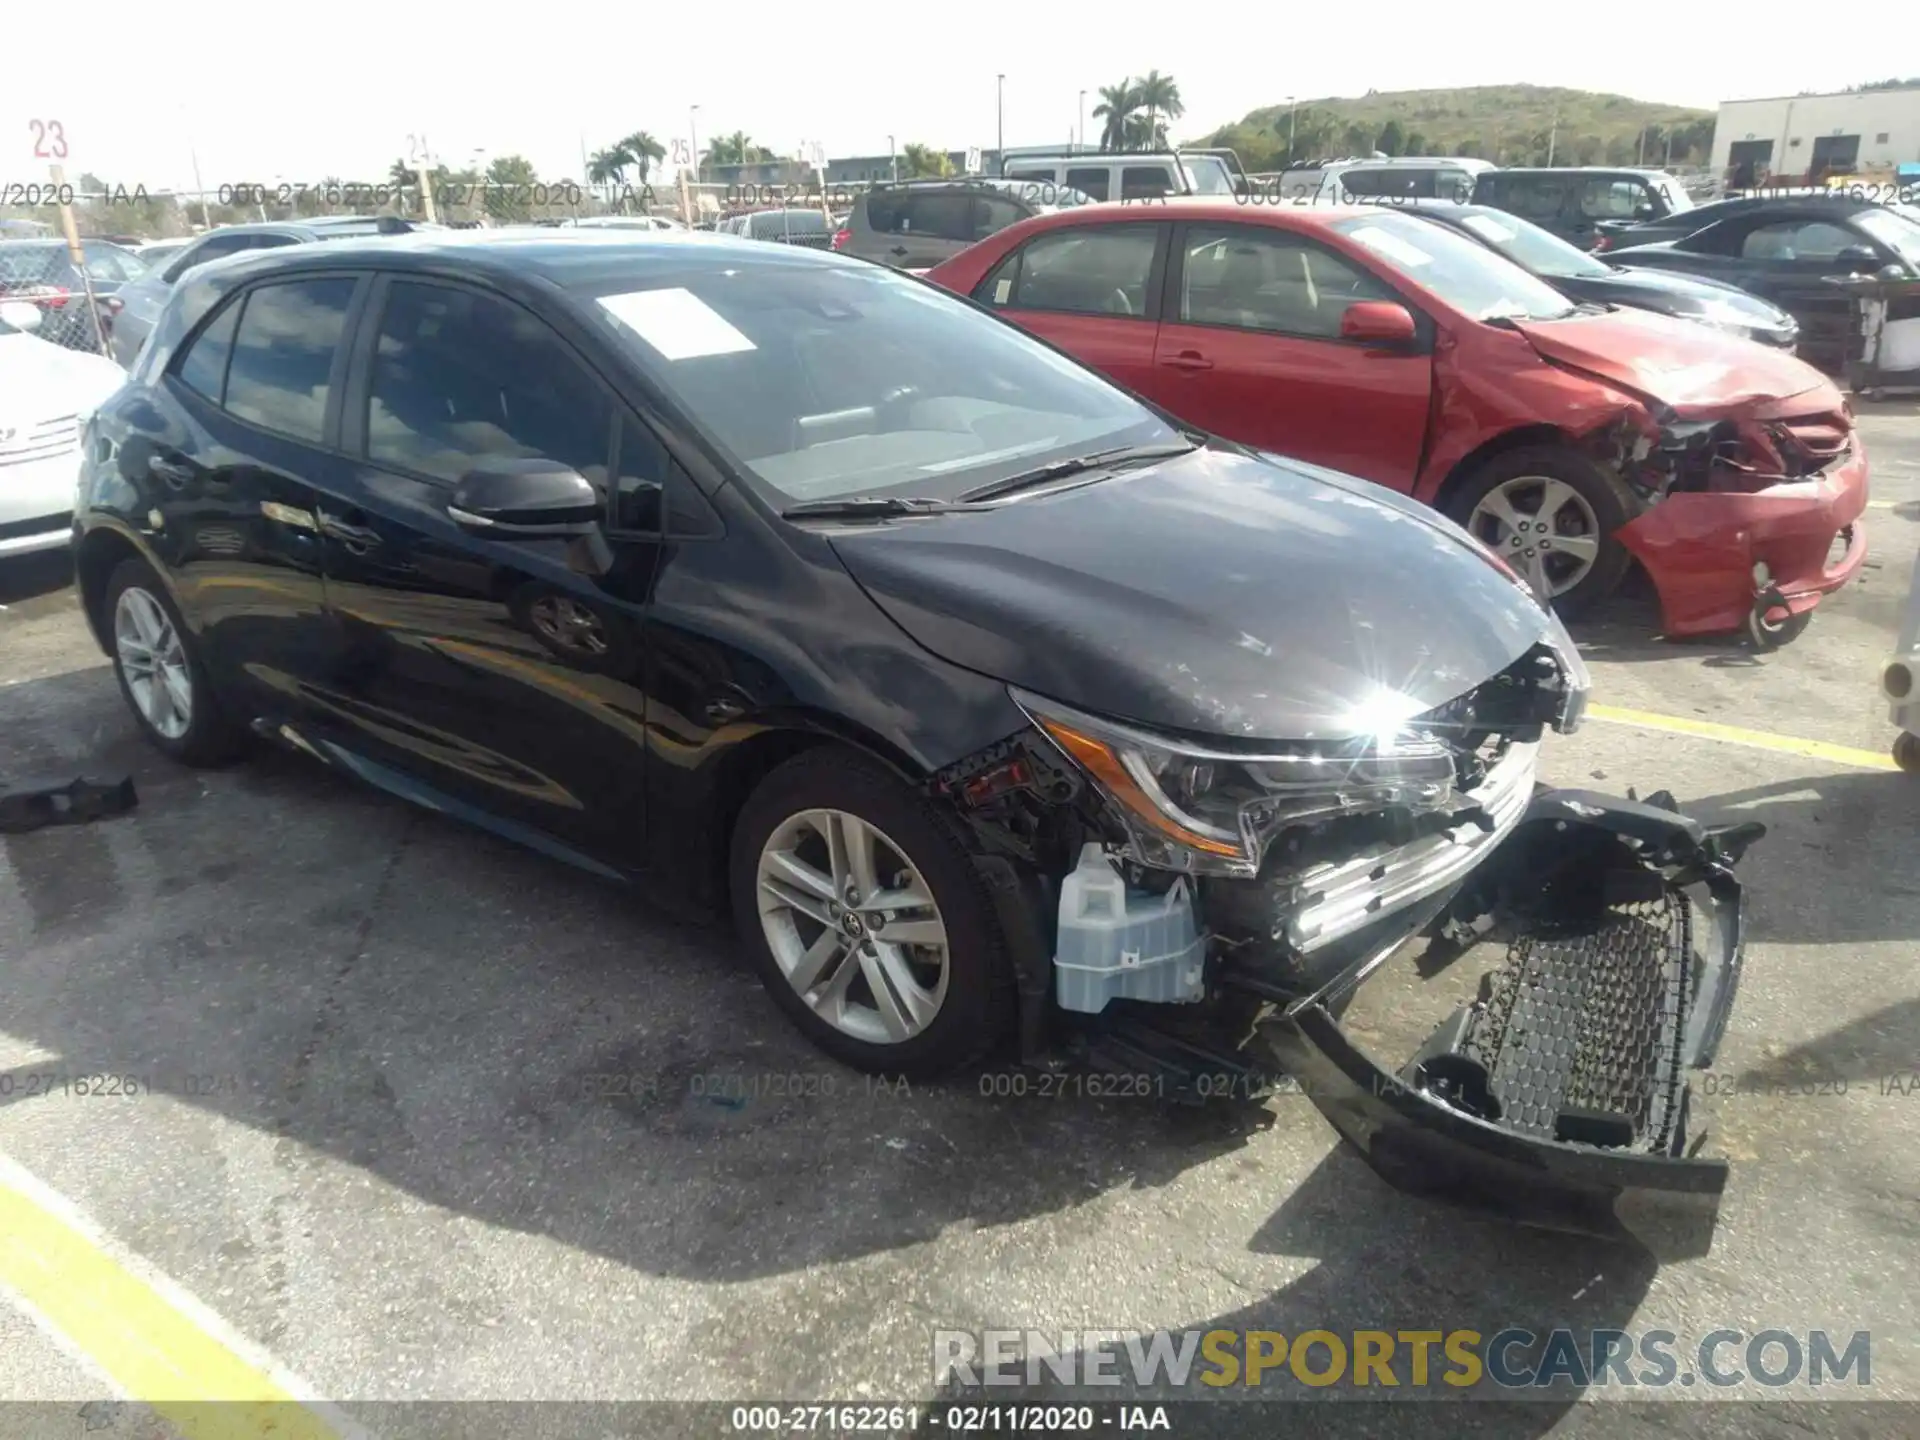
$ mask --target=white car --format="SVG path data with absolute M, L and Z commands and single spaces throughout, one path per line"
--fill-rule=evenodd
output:
M 68 545 L 80 462 L 80 436 L 91 412 L 125 383 L 126 374 L 113 360 L 47 342 L 30 333 L 40 325 L 40 309 L 25 302 L 0 302 L 0 558 Z

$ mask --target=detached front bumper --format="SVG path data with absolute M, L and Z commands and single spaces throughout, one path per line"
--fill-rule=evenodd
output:
M 1778 484 L 1757 492 L 1679 491 L 1668 495 L 1617 532 L 1618 538 L 1645 568 L 1659 594 L 1665 635 L 1677 637 L 1731 632 L 1744 627 L 1764 587 L 1755 581 L 1755 565 L 1763 563 L 1780 600 L 1793 615 L 1813 609 L 1822 596 L 1843 586 L 1857 574 L 1867 555 L 1862 516 L 1868 497 L 1868 463 L 1857 436 L 1846 459 L 1818 478 Z M 1847 541 L 1839 556 L 1833 554 L 1837 536 Z
M 1362 1050 L 1334 1018 L 1340 982 L 1277 1009 L 1260 1030 L 1277 1063 L 1384 1179 L 1398 1188 L 1451 1200 L 1523 1224 L 1642 1243 L 1668 1257 L 1705 1251 L 1729 1168 L 1721 1159 L 1704 1158 L 1686 1072 L 1711 1064 L 1737 989 L 1742 959 L 1741 889 L 1730 868 L 1760 827 L 1713 831 L 1668 809 L 1577 791 L 1541 790 L 1522 822 L 1451 906 L 1452 923 L 1496 915 L 1511 937 L 1507 965 L 1487 977 L 1478 1001 L 1455 1012 L 1406 1065 L 1392 1071 Z M 1355 984 L 1371 971 L 1364 958 L 1354 965 Z

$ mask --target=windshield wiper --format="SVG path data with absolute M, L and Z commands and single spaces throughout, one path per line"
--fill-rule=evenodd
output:
M 781 510 L 782 519 L 821 518 L 881 518 L 940 514 L 971 511 L 982 507 L 924 497 L 905 497 L 866 495 L 806 501 Z
M 1173 445 L 1122 446 L 1052 462 L 963 493 L 959 499 L 965 503 L 995 499 L 1063 477 L 1131 462 L 1170 458 L 1187 454 L 1197 447 L 1191 444 Z

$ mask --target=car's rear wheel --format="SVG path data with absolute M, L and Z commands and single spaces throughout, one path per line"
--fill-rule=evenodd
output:
M 192 643 L 192 639 L 160 578 L 143 559 L 128 558 L 112 572 L 103 601 L 113 643 L 113 666 L 122 694 L 149 740 L 170 756 L 187 764 L 214 765 L 233 758 L 243 746 L 245 736 L 224 712 Z
M 806 751 L 773 771 L 750 796 L 737 822 L 731 846 L 730 882 L 737 929 L 776 1004 L 822 1049 L 858 1069 L 935 1077 L 982 1056 L 1005 1031 L 1011 1012 L 1010 964 L 989 897 L 953 829 L 931 806 L 878 764 L 842 749 Z
M 1614 533 L 1632 518 L 1638 507 L 1623 481 L 1579 452 L 1560 446 L 1527 446 L 1498 455 L 1480 467 L 1454 493 L 1446 506 L 1449 515 L 1497 554 L 1565 618 L 1585 613 L 1617 589 L 1631 558 Z

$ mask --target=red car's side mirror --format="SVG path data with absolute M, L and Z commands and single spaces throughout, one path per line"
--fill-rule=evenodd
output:
M 1405 306 L 1391 301 L 1361 301 L 1348 306 L 1342 315 L 1340 331 L 1342 338 L 1376 344 L 1404 344 L 1415 339 L 1416 327 L 1413 316 Z

